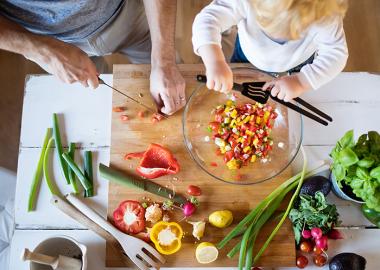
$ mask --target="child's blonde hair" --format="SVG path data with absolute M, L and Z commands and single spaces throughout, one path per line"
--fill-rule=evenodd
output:
M 257 19 L 263 30 L 270 34 L 281 34 L 283 38 L 298 39 L 304 30 L 305 30 L 312 24 L 316 22 L 323 22 L 323 20 L 336 16 L 344 16 L 348 7 L 347 0 L 250 0 L 256 12 Z

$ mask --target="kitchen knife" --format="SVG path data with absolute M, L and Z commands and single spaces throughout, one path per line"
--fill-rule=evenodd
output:
M 149 111 L 154 114 L 157 113 L 161 115 L 165 118 L 169 118 L 167 116 L 161 113 L 156 110 L 155 110 L 144 104 L 138 100 L 126 94 L 110 85 L 105 82 L 99 77 L 98 76 L 99 83 L 105 85 L 111 89 L 124 96 L 136 103 L 143 107 Z

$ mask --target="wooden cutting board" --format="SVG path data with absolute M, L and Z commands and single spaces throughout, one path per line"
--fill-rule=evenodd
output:
M 221 182 L 214 179 L 199 168 L 190 157 L 184 145 L 182 131 L 182 110 L 171 117 L 156 124 L 151 124 L 151 114 L 142 119 L 137 116 L 142 107 L 129 101 L 119 93 L 113 92 L 113 106 L 125 106 L 127 110 L 123 113 L 112 112 L 111 152 L 110 166 L 121 171 L 139 178 L 133 169 L 137 166 L 138 160 L 123 160 L 125 153 L 144 151 L 150 143 L 157 143 L 168 147 L 174 154 L 181 166 L 181 170 L 179 174 L 159 178 L 155 180 L 159 184 L 170 187 L 174 186 L 176 191 L 184 194 L 189 184 L 200 186 L 203 193 L 200 199 L 200 206 L 196 214 L 188 220 L 195 221 L 206 219 L 211 212 L 216 210 L 229 209 L 234 213 L 234 223 L 226 229 L 217 229 L 207 223 L 205 235 L 202 241 L 217 243 L 255 206 L 281 183 L 291 175 L 290 169 L 285 170 L 281 175 L 272 180 L 255 185 L 247 186 L 239 186 Z M 149 87 L 150 65 L 114 65 L 113 83 L 114 87 L 152 107 L 155 108 L 149 93 Z M 268 267 L 295 266 L 295 249 L 294 238 L 291 223 L 287 220 L 262 256 L 259 265 Z M 183 221 L 179 223 L 187 233 L 183 241 L 182 249 L 177 253 L 167 257 L 166 267 L 198 267 L 205 266 L 196 262 L 195 255 L 196 239 L 191 236 L 192 226 Z M 110 183 L 109 188 L 108 219 L 112 222 L 112 213 L 121 201 L 129 199 L 140 200 L 144 197 L 149 197 L 154 201 L 163 202 L 162 198 Z M 179 65 L 182 74 L 186 81 L 186 93 L 188 97 L 198 84 L 195 80 L 197 74 L 204 72 L 203 65 L 193 64 L 191 65 Z M 206 266 L 225 267 L 237 266 L 238 255 L 233 260 L 225 256 L 237 241 L 233 241 L 227 247 L 221 250 L 217 261 Z M 106 261 L 106 267 L 121 267 L 130 265 L 128 261 L 113 252 L 111 246 L 107 242 Z M 257 242 L 257 249 L 261 246 L 273 228 L 273 225 L 265 225 Z M 126 113 L 131 119 L 127 122 L 120 121 L 120 115 Z M 173 221 L 178 221 L 182 219 L 181 211 L 176 211 Z M 235 66 L 248 66 L 243 63 Z

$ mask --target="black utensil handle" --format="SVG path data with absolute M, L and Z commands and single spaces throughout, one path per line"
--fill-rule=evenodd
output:
M 309 103 L 302 99 L 297 97 L 298 98 L 294 98 L 294 101 L 298 102 L 298 103 L 312 111 L 316 113 L 320 116 L 331 122 L 333 121 L 332 117 L 321 111 L 320 110 Z
M 325 126 L 329 125 L 328 124 L 328 122 L 309 112 L 297 106 L 292 103 L 283 101 L 284 100 L 279 99 L 276 97 L 271 96 L 272 99 L 281 104 L 303 115 Z
M 197 81 L 200 82 L 206 83 L 207 81 L 207 77 L 204 75 L 198 74 L 197 77 Z

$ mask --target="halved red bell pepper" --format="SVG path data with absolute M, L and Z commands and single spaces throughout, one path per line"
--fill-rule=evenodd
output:
M 145 230 L 145 210 L 138 201 L 127 200 L 120 203 L 113 213 L 113 217 L 115 226 L 122 231 L 126 233 L 137 234 Z
M 140 163 L 136 170 L 138 174 L 149 179 L 153 179 L 164 175 L 171 174 L 175 174 L 179 172 L 180 168 L 179 164 L 173 155 L 169 150 L 162 146 L 157 144 L 152 143 L 144 154 Z

